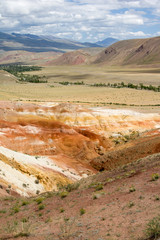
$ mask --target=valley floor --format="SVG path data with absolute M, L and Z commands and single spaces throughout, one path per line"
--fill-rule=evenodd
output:
M 45 75 L 46 83 L 26 83 L 18 82 L 16 77 L 4 71 L 0 71 L 0 218 L 1 222 L 0 231 L 0 240 L 10 239 L 49 240 L 153 240 L 151 232 L 147 234 L 146 229 L 152 227 L 148 223 L 160 222 L 160 103 L 160 92 L 123 88 L 117 89 L 106 87 L 93 87 L 89 84 L 100 83 L 120 83 L 118 82 L 152 85 L 158 86 L 160 82 L 159 72 L 152 69 L 108 69 L 104 67 L 84 66 L 54 66 L 42 68 L 42 71 L 26 73 L 31 74 Z M 66 80 L 70 83 L 83 81 L 85 85 L 62 85 Z
M 92 84 L 109 83 L 111 84 L 124 82 L 126 84 L 130 83 L 137 84 L 143 83 L 145 85 L 150 86 L 148 85 L 158 86 L 160 83 L 160 76 L 157 69 L 140 69 L 110 68 L 90 66 L 53 66 L 51 67 L 45 67 L 40 71 L 26 73 L 31 75 L 36 74 L 40 76 L 45 76 L 46 83 L 26 83 L 18 82 L 14 76 L 2 71 L 0 73 L 0 100 L 10 100 L 40 101 L 65 102 L 87 104 L 95 106 L 108 106 L 112 108 L 127 108 L 138 109 L 139 111 L 152 112 L 159 112 L 160 98 L 160 93 L 147 90 L 138 90 L 127 88 L 123 88 L 95 87 L 89 86 Z M 83 81 L 85 85 L 72 85 L 76 82 L 80 82 Z M 63 82 L 73 83 L 67 86 L 60 84 Z

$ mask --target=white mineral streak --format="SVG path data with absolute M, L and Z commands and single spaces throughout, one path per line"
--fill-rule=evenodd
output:
M 0 169 L 1 169 L 0 173 L 0 177 L 10 184 L 16 186 L 16 192 L 23 196 L 27 196 L 27 197 L 31 195 L 35 195 L 38 189 L 40 192 L 44 192 L 45 190 L 43 186 L 39 183 L 40 184 L 35 184 L 36 177 L 30 175 L 24 174 L 14 168 L 0 160 Z M 23 185 L 24 184 L 26 185 Z
M 64 175 L 70 179 L 74 180 L 78 180 L 82 177 L 75 173 L 73 173 L 66 169 L 65 171 L 61 168 L 55 164 L 54 165 L 53 158 L 52 156 L 52 161 L 49 157 L 37 156 L 39 157 L 27 155 L 22 153 L 16 152 L 1 146 L 0 147 L 0 153 L 4 155 L 8 158 L 13 159 L 18 162 L 22 164 L 24 164 L 28 166 L 31 165 L 37 167 L 46 168 L 52 170 L 56 172 L 58 172 Z

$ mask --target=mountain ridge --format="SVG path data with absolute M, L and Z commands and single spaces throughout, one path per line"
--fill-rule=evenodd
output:
M 112 38 L 105 38 L 105 39 L 101 41 L 98 41 L 95 43 L 103 47 L 106 47 L 113 44 L 114 43 L 120 41 L 118 39 Z
M 48 51 L 59 52 L 64 53 L 65 52 L 87 47 L 102 47 L 98 45 L 93 43 L 84 43 L 58 38 L 53 37 L 55 36 L 39 36 L 31 34 L 23 34 L 13 33 L 9 34 L 1 32 L 0 33 L 0 49 L 6 51 L 20 50 L 32 52 L 50 52 Z
M 136 39 L 123 40 L 113 44 L 101 52 L 97 55 L 95 57 L 92 61 L 93 64 L 98 64 L 115 65 L 119 65 L 123 66 L 128 65 L 137 65 L 135 66 L 154 64 L 159 64 L 160 62 L 160 37 L 152 37 L 154 38 Z

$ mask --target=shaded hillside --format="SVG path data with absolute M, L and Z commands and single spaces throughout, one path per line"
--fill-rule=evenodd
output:
M 114 169 L 115 167 L 135 161 L 140 158 L 142 158 L 155 153 L 159 153 L 160 151 L 160 136 L 159 131 L 155 132 L 157 131 L 151 132 L 147 134 L 150 136 L 143 136 L 143 135 L 139 138 L 135 140 L 120 147 L 116 150 L 109 151 L 104 155 L 94 159 L 91 162 L 92 167 L 100 171 L 105 170 Z
M 119 65 L 151 65 L 155 64 L 155 65 L 160 63 L 160 37 L 154 37 L 156 38 L 140 39 L 125 40 L 115 43 L 107 48 L 95 57 L 92 62 L 95 64 Z

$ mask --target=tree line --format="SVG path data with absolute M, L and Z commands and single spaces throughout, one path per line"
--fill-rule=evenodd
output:
M 119 83 L 113 83 L 115 84 L 106 83 L 108 84 L 104 83 L 95 83 L 90 85 L 90 86 L 97 87 L 105 87 L 120 88 L 130 88 L 140 90 L 151 90 L 156 92 L 160 92 L 160 86 L 157 86 L 157 87 L 150 84 L 151 85 L 145 85 L 142 83 L 141 83 L 137 85 L 136 85 L 132 83 L 124 84 L 126 83 L 123 82 Z
M 22 72 L 37 71 L 38 71 L 42 69 L 42 67 L 36 66 L 32 66 L 16 65 L 0 65 L 0 70 L 3 70 L 8 72 L 13 75 L 17 77 L 19 81 L 24 82 L 41 83 L 45 83 L 48 81 L 44 80 L 45 76 L 41 77 L 37 75 L 22 74 L 24 73 Z

